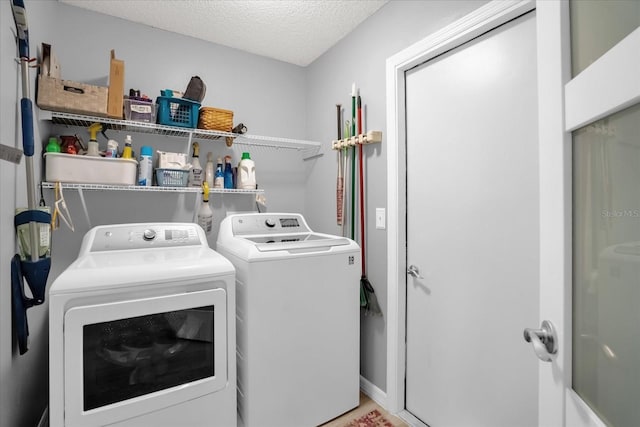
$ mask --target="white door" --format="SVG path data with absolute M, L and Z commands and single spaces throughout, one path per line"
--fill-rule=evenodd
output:
M 538 281 L 538 155 L 537 146 L 536 23 L 535 12 L 530 12 L 423 64 L 406 72 L 407 246 L 407 265 L 416 269 L 407 275 L 406 338 L 406 410 L 431 427 L 458 426 L 516 427 L 537 425 L 537 365 L 522 337 L 522 327 L 537 321 L 539 308 Z
M 640 303 L 640 103 L 640 1 L 611 1 L 538 2 L 538 42 L 540 118 L 541 290 L 540 318 L 554 323 L 558 332 L 559 350 L 552 363 L 540 363 L 540 426 L 640 426 Z

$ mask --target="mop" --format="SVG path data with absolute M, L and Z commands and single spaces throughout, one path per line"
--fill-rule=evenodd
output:
M 359 144 L 359 193 L 360 209 L 361 245 L 361 265 L 362 269 L 361 284 L 361 305 L 365 310 L 365 314 L 382 315 L 382 312 L 376 297 L 374 289 L 367 277 L 366 272 L 365 228 L 365 221 L 364 188 L 363 155 L 363 149 L 362 144 Z M 357 100 L 358 122 L 358 134 L 362 134 L 362 118 L 361 99 L 358 94 Z
M 351 168 L 351 235 L 351 239 L 355 241 L 355 184 L 356 176 L 355 178 L 356 158 L 356 150 L 355 145 L 352 147 Z M 352 112 L 351 131 L 350 136 L 355 136 L 356 126 L 356 87 L 354 82 L 352 88 L 352 92 L 351 96 L 352 100 Z
M 347 228 L 347 215 L 348 211 L 347 200 L 347 189 L 348 173 L 347 175 L 348 167 L 348 150 L 345 143 L 345 145 L 342 150 L 342 169 L 343 173 L 342 190 L 343 197 L 342 200 L 342 213 L 343 217 L 342 226 L 342 235 L 346 237 L 347 233 L 346 226 Z M 343 137 L 347 139 L 350 131 L 350 121 L 346 119 L 345 126 Z
M 337 225 L 342 226 L 343 224 L 343 208 L 344 186 L 343 173 L 342 154 L 342 150 L 338 149 L 337 152 L 338 167 L 337 184 L 336 205 L 337 203 Z M 341 104 L 336 104 L 337 114 L 337 139 L 341 141 Z
M 24 354 L 28 349 L 29 331 L 26 310 L 35 305 L 39 305 L 44 302 L 46 284 L 51 264 L 51 260 L 48 255 L 51 215 L 37 208 L 34 180 L 33 158 L 34 152 L 33 117 L 33 108 L 29 92 L 29 45 L 26 12 L 23 0 L 12 0 L 11 6 L 17 31 L 18 48 L 20 59 L 22 88 L 21 109 L 21 118 L 23 147 L 25 158 L 28 198 L 28 209 L 17 214 L 14 219 L 14 223 L 21 248 L 21 254 L 16 254 L 11 261 L 12 311 L 13 326 L 18 343 L 19 353 Z M 26 297 L 24 289 L 24 278 L 28 282 L 32 297 Z M 27 223 L 29 239 L 23 238 L 24 229 Z

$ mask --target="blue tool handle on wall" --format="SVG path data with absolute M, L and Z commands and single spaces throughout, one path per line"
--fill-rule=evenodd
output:
M 21 101 L 22 131 L 23 145 L 24 154 L 29 157 L 34 156 L 34 145 L 33 122 L 33 114 L 32 101 L 24 97 Z
M 25 6 L 23 0 L 12 0 L 11 5 L 14 19 L 16 26 L 18 38 L 18 42 L 19 54 L 21 58 L 29 58 L 29 50 L 28 29 Z

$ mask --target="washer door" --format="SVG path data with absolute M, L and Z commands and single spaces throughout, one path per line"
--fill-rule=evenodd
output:
M 64 392 L 65 426 L 88 426 L 109 424 L 180 403 L 224 388 L 227 384 L 227 355 L 226 292 L 222 288 L 202 291 L 117 302 L 76 307 L 67 310 L 64 319 Z

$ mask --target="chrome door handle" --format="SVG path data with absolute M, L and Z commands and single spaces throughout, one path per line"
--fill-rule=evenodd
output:
M 425 278 L 420 275 L 419 268 L 414 265 L 410 265 L 407 270 L 407 273 L 415 278 L 421 279 Z
M 534 329 L 528 328 L 524 329 L 524 340 L 533 344 L 534 350 L 538 358 L 543 361 L 551 362 L 557 353 L 558 348 L 557 335 L 553 325 L 549 320 L 544 320 L 541 325 L 541 329 Z

